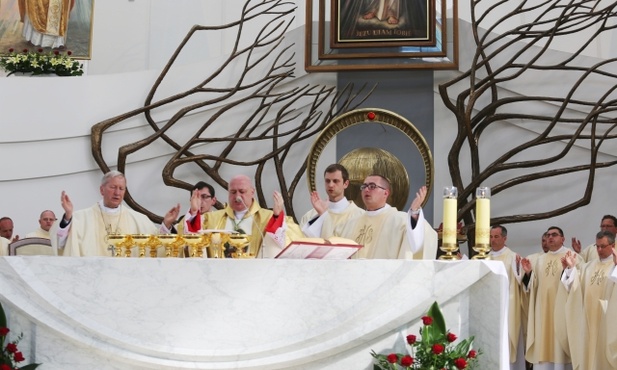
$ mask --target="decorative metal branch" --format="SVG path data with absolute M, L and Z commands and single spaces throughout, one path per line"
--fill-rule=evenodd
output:
M 588 65 L 582 57 L 584 50 L 605 33 L 617 27 L 616 2 L 580 0 L 570 1 L 554 0 L 509 2 L 507 1 L 471 1 L 473 37 L 476 47 L 471 67 L 460 76 L 440 86 L 439 91 L 445 105 L 455 115 L 458 125 L 458 132 L 448 156 L 448 164 L 453 185 L 459 189 L 459 220 L 463 220 L 468 228 L 474 225 L 473 194 L 478 186 L 492 182 L 492 196 L 516 186 L 579 172 L 587 172 L 585 191 L 579 197 L 545 212 L 507 215 L 491 218 L 491 224 L 502 224 L 540 220 L 564 214 L 589 203 L 593 191 L 594 177 L 597 170 L 615 165 L 617 161 L 607 160 L 603 161 L 598 158 L 602 145 L 615 139 L 617 100 L 615 89 L 617 84 L 616 57 L 594 65 Z M 541 127 L 536 137 L 524 142 L 522 138 L 500 156 L 492 160 L 481 154 L 480 140 L 491 126 L 502 121 L 514 121 L 521 125 Z M 554 73 L 566 88 L 561 96 L 536 96 L 534 91 L 524 97 L 505 93 L 507 84 L 524 79 L 530 82 L 539 71 L 544 74 Z M 549 47 L 567 35 L 570 46 L 576 39 L 580 43 L 572 54 L 556 60 L 555 55 L 548 55 Z M 560 163 L 576 145 L 588 148 L 590 155 L 581 163 L 574 165 Z M 557 142 L 563 143 L 563 148 L 552 155 L 536 150 Z M 541 102 L 544 107 L 555 107 L 552 111 L 535 114 L 522 113 Z M 469 164 L 463 163 L 462 152 L 470 153 Z M 605 85 L 593 85 L 596 78 L 611 82 Z M 594 95 L 586 94 L 585 87 L 593 86 Z M 531 22 L 520 24 L 520 19 L 533 18 Z M 496 178 L 505 174 L 507 180 L 499 182 Z M 531 157 L 537 152 L 543 153 L 538 158 Z M 524 152 L 526 160 L 517 160 Z M 469 181 L 465 182 L 462 177 L 464 172 Z M 605 91 L 599 91 L 603 86 L 608 86 Z M 517 175 L 507 176 L 515 170 Z M 528 172 L 519 175 L 524 168 Z M 482 166 L 484 160 L 490 161 Z
M 292 152 L 297 153 L 298 143 L 312 139 L 334 117 L 361 104 L 372 91 L 363 86 L 357 90 L 351 85 L 335 95 L 333 87 L 310 85 L 287 87 L 282 85 L 292 80 L 295 66 L 292 46 L 283 46 L 284 35 L 290 28 L 295 2 L 276 0 L 247 0 L 239 20 L 222 26 L 194 26 L 182 41 L 157 79 L 142 107 L 98 123 L 92 127 L 92 152 L 97 163 L 104 173 L 110 169 L 102 154 L 102 141 L 106 131 L 132 117 L 142 116 L 154 132 L 144 139 L 119 147 L 116 167 L 120 171 L 125 172 L 129 156 L 161 140 L 172 148 L 175 152 L 162 170 L 162 177 L 166 185 L 189 190 L 192 185 L 174 176 L 176 169 L 187 164 L 195 164 L 214 182 L 227 189 L 227 182 L 220 173 L 224 166 L 256 167 L 255 178 L 258 202 L 265 204 L 263 191 L 264 171 L 268 163 L 272 163 L 276 171 L 276 179 L 283 195 L 288 213 L 293 216 L 292 198 L 307 165 L 303 162 L 293 178 L 284 176 L 285 161 Z M 190 89 L 174 95 L 156 100 L 157 91 L 189 42 L 198 32 L 214 32 L 224 30 L 236 30 L 235 44 L 226 59 L 211 75 Z M 171 129 L 189 119 L 202 121 L 201 127 L 185 142 L 178 143 L 170 135 Z M 170 104 L 186 104 L 161 125 L 153 117 L 154 110 Z M 160 222 L 162 217 L 139 205 L 128 191 L 124 199 L 132 208 L 147 215 L 155 222 Z M 270 151 L 260 158 L 246 153 L 246 142 L 253 148 L 268 146 Z M 245 30 L 253 22 L 264 26 L 253 36 Z M 222 82 L 238 65 L 243 67 L 233 77 L 236 81 Z M 208 153 L 200 153 L 198 147 L 208 144 L 224 144 L 208 147 Z M 234 122 L 224 121 L 224 114 L 233 114 Z M 219 107 L 212 113 L 205 113 L 206 107 Z M 299 167 L 297 162 L 286 169 Z

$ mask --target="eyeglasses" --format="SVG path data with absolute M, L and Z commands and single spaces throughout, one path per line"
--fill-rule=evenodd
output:
M 47 222 L 52 222 L 58 220 L 55 218 L 43 218 L 40 220 Z
M 201 197 L 201 199 L 209 199 L 213 197 L 210 195 L 202 194 Z
M 559 237 L 563 236 L 561 234 L 557 232 L 552 232 L 554 233 L 548 233 L 546 234 L 548 238 L 549 237 Z
M 386 188 L 378 185 L 374 183 L 369 183 L 367 184 L 365 183 L 360 186 L 360 190 L 363 191 L 366 189 L 368 189 L 372 191 L 378 188 L 385 190 L 387 190 Z

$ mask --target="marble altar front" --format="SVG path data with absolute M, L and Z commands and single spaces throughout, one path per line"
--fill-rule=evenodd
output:
M 244 260 L 56 257 L 46 256 L 0 257 L 0 297 L 13 333 L 23 332 L 25 337 L 20 346 L 28 362 L 42 363 L 41 370 L 58 369 L 310 369 L 372 369 L 371 349 L 381 353 L 406 350 L 405 335 L 417 333 L 423 315 L 434 300 L 440 303 L 449 329 L 461 338 L 475 335 L 475 347 L 482 348 L 481 364 L 483 369 L 507 369 L 507 277 L 502 263 L 490 261 L 460 261 L 456 262 L 388 260 Z

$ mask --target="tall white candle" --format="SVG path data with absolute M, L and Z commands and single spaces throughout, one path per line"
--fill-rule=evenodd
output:
M 442 237 L 442 244 L 457 244 L 456 234 L 457 236 L 457 187 L 444 187 L 443 210 Z
M 483 245 L 490 244 L 490 188 L 486 187 L 479 187 L 476 191 L 476 216 L 475 239 L 476 245 L 483 244 Z

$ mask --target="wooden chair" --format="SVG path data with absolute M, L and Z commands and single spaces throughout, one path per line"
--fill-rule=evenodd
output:
M 43 238 L 35 237 L 30 238 L 26 238 L 13 242 L 9 246 L 9 256 L 24 255 L 54 255 L 53 250 L 51 244 L 51 240 Z

